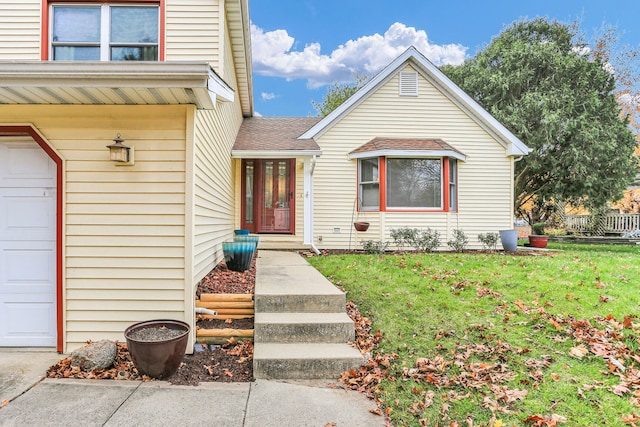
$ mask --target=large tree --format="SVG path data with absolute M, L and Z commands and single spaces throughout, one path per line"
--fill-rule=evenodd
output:
M 341 83 L 335 82 L 331 85 L 327 87 L 327 92 L 321 102 L 312 101 L 312 104 L 318 113 L 318 117 L 325 117 L 326 116 L 338 107 L 354 94 L 368 81 L 369 77 L 364 75 L 356 74 L 354 83 Z
M 626 117 L 621 117 L 621 110 L 615 96 L 616 81 L 614 72 L 608 63 L 585 44 L 579 42 L 576 26 L 570 26 L 542 18 L 521 20 L 508 27 L 477 55 L 460 66 L 447 66 L 442 69 L 448 76 L 531 148 L 532 152 L 516 163 L 515 194 L 515 209 L 520 212 L 527 203 L 534 202 L 539 206 L 552 199 L 583 203 L 590 207 L 599 207 L 620 197 L 621 193 L 633 179 L 637 165 L 633 156 L 636 140 Z M 542 219 L 542 211 L 536 210 L 529 221 L 536 222 Z

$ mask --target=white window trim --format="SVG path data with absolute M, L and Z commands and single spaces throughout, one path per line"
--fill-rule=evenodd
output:
M 386 211 L 392 212 L 393 211 L 440 211 L 444 210 L 444 157 L 440 156 L 436 157 L 432 156 L 417 156 L 407 157 L 403 156 L 401 157 L 398 156 L 394 157 L 385 157 L 385 172 L 386 170 L 385 179 L 385 186 L 387 190 L 386 194 L 385 207 Z M 423 159 L 440 160 L 440 202 L 439 206 L 421 207 L 414 207 L 394 206 L 390 207 L 388 201 L 388 192 L 389 186 L 388 182 L 389 172 L 388 174 L 389 168 L 388 160 L 391 159 Z
M 357 162 L 358 186 L 358 211 L 380 211 L 380 157 L 369 157 L 366 159 L 374 159 L 377 161 L 378 171 L 378 175 L 377 180 L 367 181 L 362 181 L 361 176 L 362 170 L 360 161 Z M 378 184 L 378 202 L 377 206 L 363 206 L 363 185 L 370 185 L 373 184 Z M 361 160 L 365 160 L 364 158 Z

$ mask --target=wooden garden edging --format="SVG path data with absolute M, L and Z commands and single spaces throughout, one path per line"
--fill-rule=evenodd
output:
M 218 312 L 216 316 L 205 314 L 198 314 L 199 318 L 206 319 L 217 319 L 221 320 L 234 319 L 253 318 L 255 314 L 253 296 L 252 294 L 201 294 L 200 299 L 196 300 L 196 307 L 206 308 Z M 197 342 L 209 344 L 222 344 L 232 338 L 239 340 L 252 340 L 254 333 L 253 329 L 239 329 L 226 328 L 222 329 L 196 329 Z

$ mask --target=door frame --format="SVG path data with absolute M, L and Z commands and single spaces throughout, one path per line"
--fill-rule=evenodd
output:
M 296 158 L 254 158 L 252 159 L 242 159 L 241 166 L 241 212 L 240 227 L 249 230 L 253 233 L 270 234 L 282 234 L 291 235 L 295 234 L 295 224 L 296 208 L 295 204 L 296 184 Z M 290 214 L 289 229 L 286 231 L 260 231 L 262 227 L 262 209 L 264 201 L 264 182 L 263 177 L 264 163 L 268 161 L 287 161 L 289 168 L 289 189 L 292 194 L 290 198 Z M 246 223 L 246 163 L 249 161 L 254 162 L 254 169 L 253 192 L 254 195 L 253 224 Z
M 63 184 L 63 160 L 49 145 L 41 134 L 31 126 L 27 125 L 0 125 L 0 136 L 26 136 L 30 137 L 40 146 L 56 165 L 56 199 L 55 203 L 56 207 L 55 231 L 56 277 L 56 290 L 55 294 L 56 302 L 56 350 L 61 354 L 64 350 L 64 344 L 63 327 L 64 315 L 62 306 L 63 294 Z

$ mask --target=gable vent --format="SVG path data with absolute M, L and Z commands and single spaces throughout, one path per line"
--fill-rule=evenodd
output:
M 399 74 L 399 96 L 418 96 L 418 73 L 411 71 L 401 71 Z

